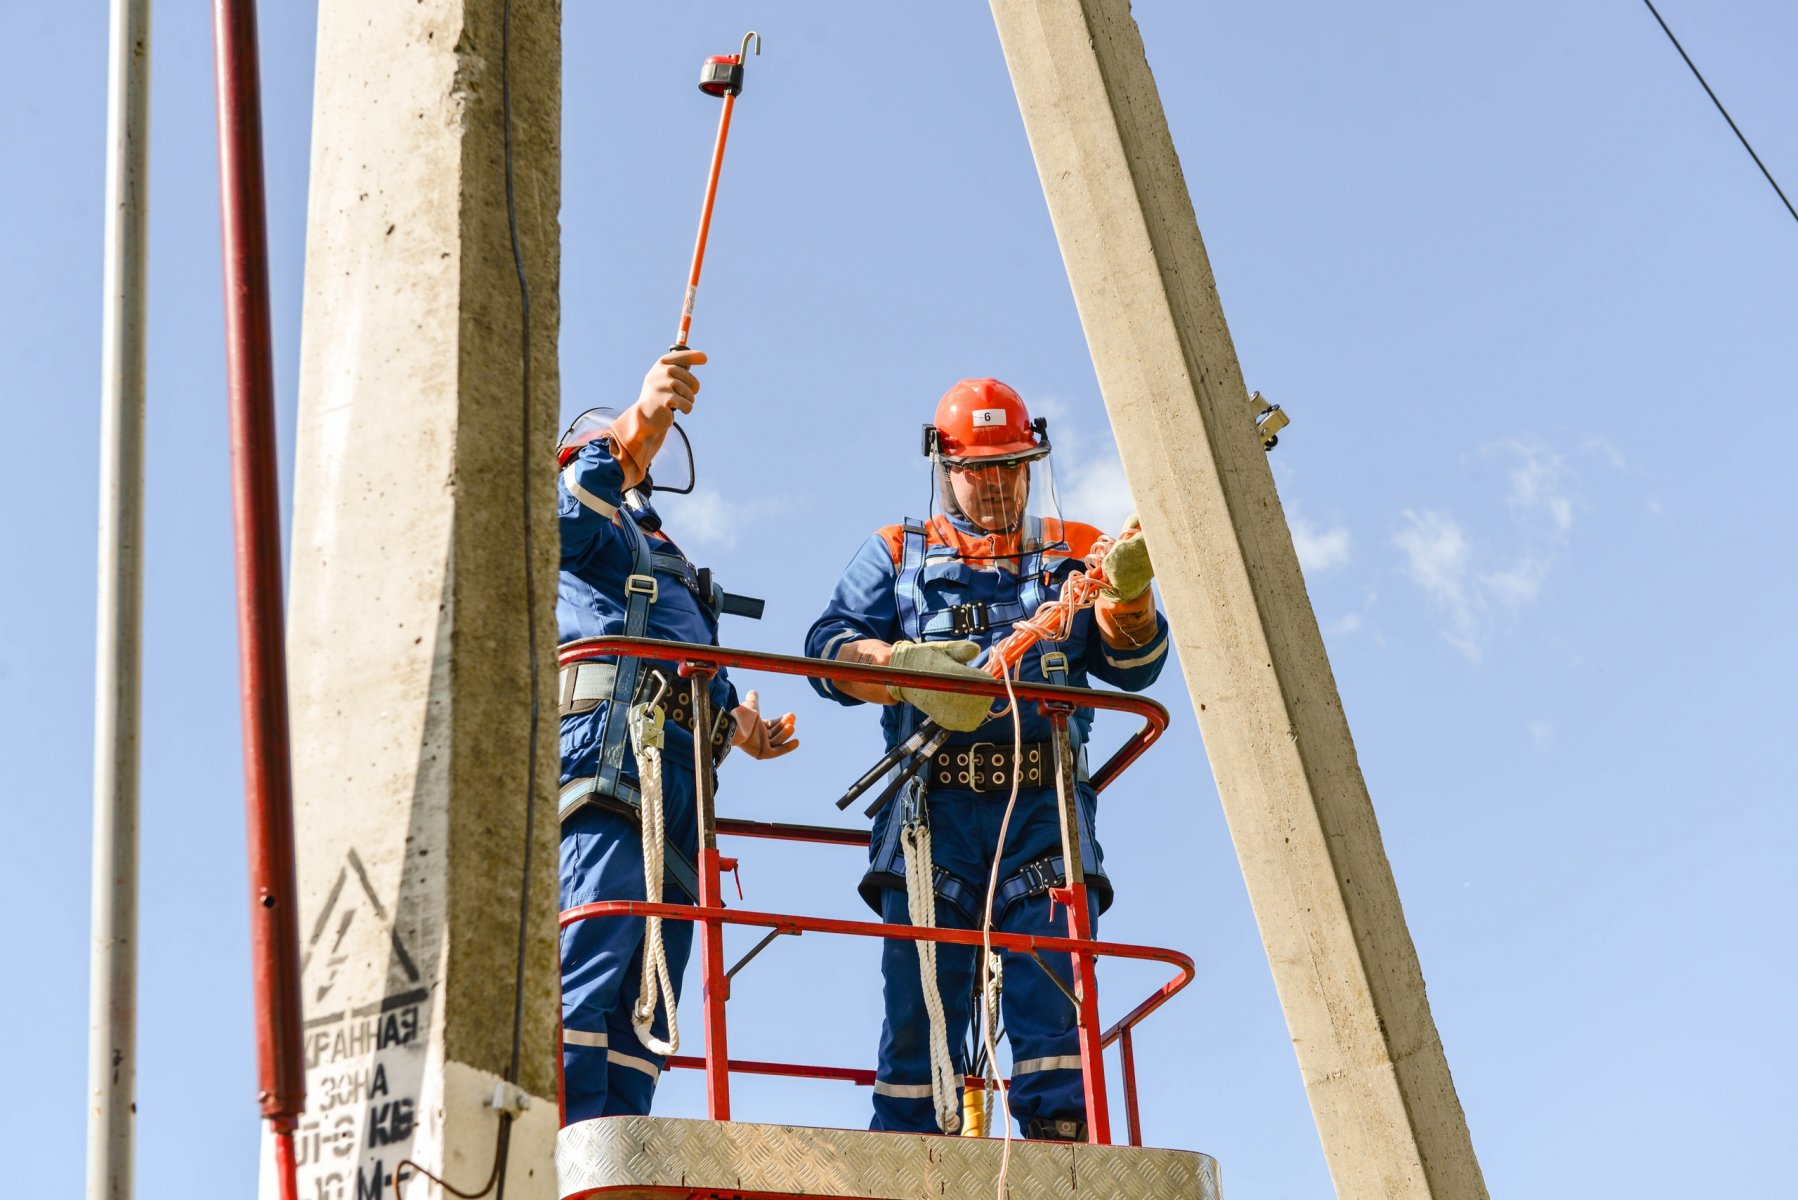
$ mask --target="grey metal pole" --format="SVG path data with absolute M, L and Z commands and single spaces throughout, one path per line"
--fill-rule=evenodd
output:
M 144 451 L 146 222 L 148 171 L 150 0 L 113 0 L 111 10 L 108 105 L 107 217 L 105 239 L 96 676 L 87 1182 L 87 1200 L 128 1200 L 133 1191 L 135 1112 L 139 726 Z

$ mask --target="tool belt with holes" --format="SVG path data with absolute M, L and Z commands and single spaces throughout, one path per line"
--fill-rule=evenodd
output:
M 611 700 L 616 678 L 615 664 L 603 662 L 581 662 L 561 669 L 559 676 L 558 713 L 560 717 L 584 714 Z M 682 678 L 672 668 L 645 664 L 640 672 L 633 703 L 646 701 L 661 704 L 667 721 L 693 734 L 693 680 Z M 711 744 L 714 763 L 720 762 L 730 749 L 735 723 L 733 714 L 721 705 L 714 705 Z
M 929 770 L 929 788 L 968 790 L 983 793 L 1009 793 L 1014 783 L 1014 747 L 1012 743 L 982 743 L 944 746 L 933 758 Z M 1054 782 L 1052 742 L 1023 742 L 1016 782 L 1021 789 L 1044 787 Z

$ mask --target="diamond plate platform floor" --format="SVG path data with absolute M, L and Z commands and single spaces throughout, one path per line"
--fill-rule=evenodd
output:
M 839 1198 L 846 1200 L 995 1200 L 1003 1144 L 999 1139 L 946 1137 L 652 1117 L 612 1117 L 580 1122 L 560 1130 L 556 1154 L 560 1193 L 564 1200 L 601 1196 L 609 1200 L 699 1200 L 712 1197 L 763 1200 L 786 1197 Z M 1015 1200 L 1214 1200 L 1220 1196 L 1215 1159 L 1199 1152 L 1014 1140 L 1007 1180 L 1007 1196 Z

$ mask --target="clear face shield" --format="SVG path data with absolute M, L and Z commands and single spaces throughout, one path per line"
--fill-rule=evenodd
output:
M 651 493 L 688 494 L 694 490 L 695 470 L 691 445 L 681 426 L 676 422 L 658 450 L 645 479 L 638 489 L 647 498 Z M 607 407 L 597 407 L 585 411 L 573 420 L 558 442 L 559 455 L 599 436 L 617 420 L 620 411 Z
M 1066 545 L 1046 432 L 1040 445 L 1017 453 L 985 456 L 950 456 L 932 448 L 928 453 L 931 466 L 931 514 L 944 513 L 983 533 L 1002 535 L 995 557 L 1005 558 Z

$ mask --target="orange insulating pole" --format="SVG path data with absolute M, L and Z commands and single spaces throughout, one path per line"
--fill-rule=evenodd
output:
M 214 15 L 232 480 L 251 900 L 251 926 L 261 1112 L 272 1128 L 281 1196 L 297 1197 L 293 1132 L 305 1103 L 292 802 L 284 641 L 282 569 L 255 0 L 215 0 Z
M 705 254 L 718 183 L 736 96 L 741 93 L 744 76 L 744 65 L 753 40 L 755 53 L 759 56 L 761 44 L 760 34 L 752 31 L 745 34 L 738 55 L 710 56 L 703 65 L 698 86 L 703 93 L 723 98 L 722 109 L 709 169 L 698 230 L 683 304 L 678 333 L 671 350 L 687 349 L 694 306 Z

